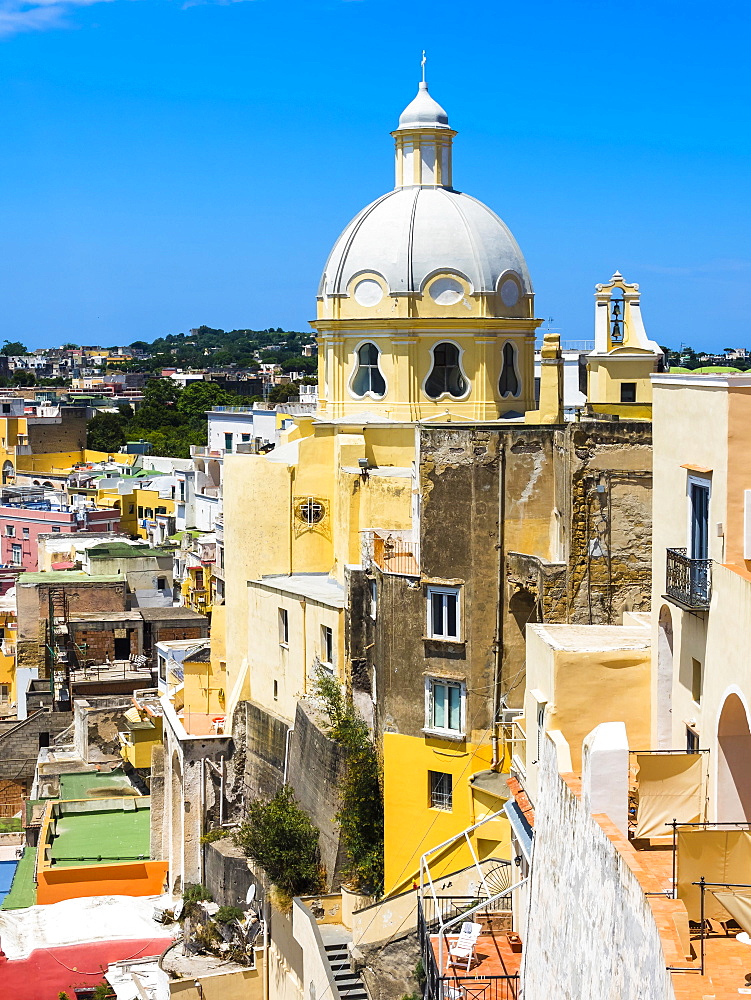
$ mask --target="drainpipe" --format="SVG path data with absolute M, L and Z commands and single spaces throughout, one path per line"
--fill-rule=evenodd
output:
M 200 761 L 200 793 L 199 842 L 200 875 L 199 882 L 203 886 L 204 876 L 204 846 L 200 842 L 200 838 L 203 834 L 205 806 L 205 758 L 202 757 Z
M 500 452 L 497 546 L 498 556 L 498 588 L 493 695 L 492 746 L 492 755 L 491 770 L 499 770 L 502 761 L 499 751 L 498 727 L 501 709 L 501 691 L 503 648 L 503 614 L 505 595 L 505 578 L 504 574 L 505 564 L 505 500 L 506 444 L 504 439 Z
M 225 756 L 221 754 L 220 761 L 220 789 L 219 812 L 219 826 L 222 827 L 224 822 L 224 806 L 225 784 Z

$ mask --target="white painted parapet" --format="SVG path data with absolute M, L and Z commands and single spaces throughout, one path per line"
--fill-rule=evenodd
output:
M 629 748 L 625 724 L 621 722 L 601 723 L 585 737 L 582 746 L 582 794 L 584 807 L 591 814 L 605 814 L 624 836 L 628 836 L 628 804 Z

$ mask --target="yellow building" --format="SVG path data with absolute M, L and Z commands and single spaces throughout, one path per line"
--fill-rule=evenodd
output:
M 151 768 L 152 748 L 161 745 L 163 732 L 161 707 L 155 691 L 146 690 L 133 692 L 133 706 L 124 713 L 125 730 L 120 732 L 121 755 L 132 767 L 143 770 Z
M 297 417 L 277 448 L 265 455 L 226 455 L 224 460 L 225 614 L 228 718 L 243 700 L 292 726 L 298 700 L 311 694 L 317 670 L 327 670 L 352 692 L 351 633 L 365 609 L 352 606 L 352 573 L 363 571 L 365 539 L 381 528 L 406 538 L 417 532 L 422 488 L 415 471 L 417 421 L 474 424 L 506 418 L 523 422 L 524 412 L 534 409 L 534 293 L 525 260 L 509 229 L 488 207 L 453 188 L 451 154 L 454 132 L 424 82 L 393 133 L 396 144 L 396 188 L 367 207 L 347 226 L 331 252 L 320 284 L 315 328 L 318 334 L 320 403 L 316 416 Z M 382 734 L 387 892 L 410 886 L 418 871 L 420 854 L 499 810 L 504 798 L 492 726 L 475 726 L 470 718 L 459 742 L 456 733 L 410 727 L 409 735 L 387 724 Z M 486 825 L 470 847 L 463 843 L 434 860 L 434 871 L 454 870 L 472 862 L 472 849 L 482 857 L 508 856 L 509 829 L 505 820 Z M 431 774 L 452 774 L 455 786 L 452 805 L 437 804 L 427 785 Z M 424 602 L 434 581 L 421 580 L 417 560 L 409 555 L 416 570 L 414 588 Z M 485 718 L 493 703 L 486 698 L 477 706 Z
M 654 412 L 653 654 L 652 707 L 653 745 L 660 748 L 709 749 L 708 820 L 751 823 L 751 773 L 747 765 L 751 748 L 751 680 L 744 637 L 751 627 L 751 463 L 749 447 L 751 412 L 751 378 L 747 375 L 660 375 L 653 378 Z
M 6 713 L 15 714 L 18 697 L 16 670 L 16 653 L 17 621 L 15 603 L 15 598 L 5 596 L 0 599 L 0 627 L 2 634 L 0 645 L 0 714 Z
M 595 348 L 587 356 L 587 394 L 589 402 L 595 410 L 620 414 L 625 417 L 649 417 L 652 398 L 650 375 L 661 370 L 663 353 L 658 344 L 648 338 L 641 313 L 641 296 L 638 284 L 628 284 L 617 270 L 610 281 L 596 286 L 595 299 Z

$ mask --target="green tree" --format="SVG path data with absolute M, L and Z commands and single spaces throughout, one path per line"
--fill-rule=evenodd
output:
M 18 356 L 27 354 L 27 347 L 21 342 L 5 340 L 0 349 L 0 354 L 8 356 Z
M 269 393 L 268 400 L 269 404 L 273 405 L 278 403 L 283 404 L 292 399 L 297 399 L 299 396 L 299 389 L 296 383 L 287 383 L 273 386 Z
M 124 419 L 119 414 L 111 413 L 100 413 L 93 417 L 87 425 L 87 438 L 86 445 L 88 449 L 109 453 L 116 452 L 127 440 L 125 428 L 126 424 Z
M 290 787 L 285 785 L 268 803 L 254 801 L 248 804 L 248 818 L 234 834 L 235 841 L 245 854 L 261 866 L 279 892 L 286 898 L 320 891 L 323 882 L 318 845 L 318 832 L 308 816 L 299 806 Z
M 384 865 L 384 814 L 380 765 L 375 744 L 365 721 L 358 716 L 351 701 L 345 700 L 338 682 L 323 669 L 319 669 L 315 681 L 315 691 L 328 718 L 327 735 L 345 749 L 346 761 L 344 773 L 339 789 L 340 805 L 335 818 L 340 826 L 343 844 L 348 860 L 347 876 L 356 889 L 377 897 L 383 893 Z
M 143 392 L 145 405 L 152 404 L 156 406 L 168 406 L 176 404 L 179 400 L 182 391 L 175 381 L 170 378 L 149 378 L 146 382 Z
M 18 370 L 13 373 L 12 379 L 14 383 L 19 386 L 32 386 L 36 385 L 36 377 L 30 370 Z
M 207 411 L 218 405 L 233 405 L 237 403 L 236 397 L 222 388 L 218 383 L 207 381 L 193 381 L 183 390 L 177 403 L 177 411 L 189 420 L 196 418 L 204 419 Z

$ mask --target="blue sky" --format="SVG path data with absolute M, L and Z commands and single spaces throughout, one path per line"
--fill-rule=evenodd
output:
M 186 331 L 192 326 L 305 328 L 314 314 L 317 282 L 331 244 L 353 213 L 393 185 L 392 128 L 417 88 L 421 48 L 427 49 L 430 92 L 446 107 L 455 128 L 455 185 L 490 204 L 510 226 L 525 253 L 537 291 L 537 312 L 568 340 L 592 337 L 593 286 L 618 270 L 640 285 L 647 332 L 663 344 L 716 348 L 751 344 L 751 236 L 748 42 L 751 17 L 747 3 L 641 2 L 625 5 L 529 0 L 522 5 L 483 0 L 463 5 L 437 0 L 247 0 L 231 3 L 167 0 L 0 0 L 0 337 L 42 347 L 67 340 L 108 345 Z

